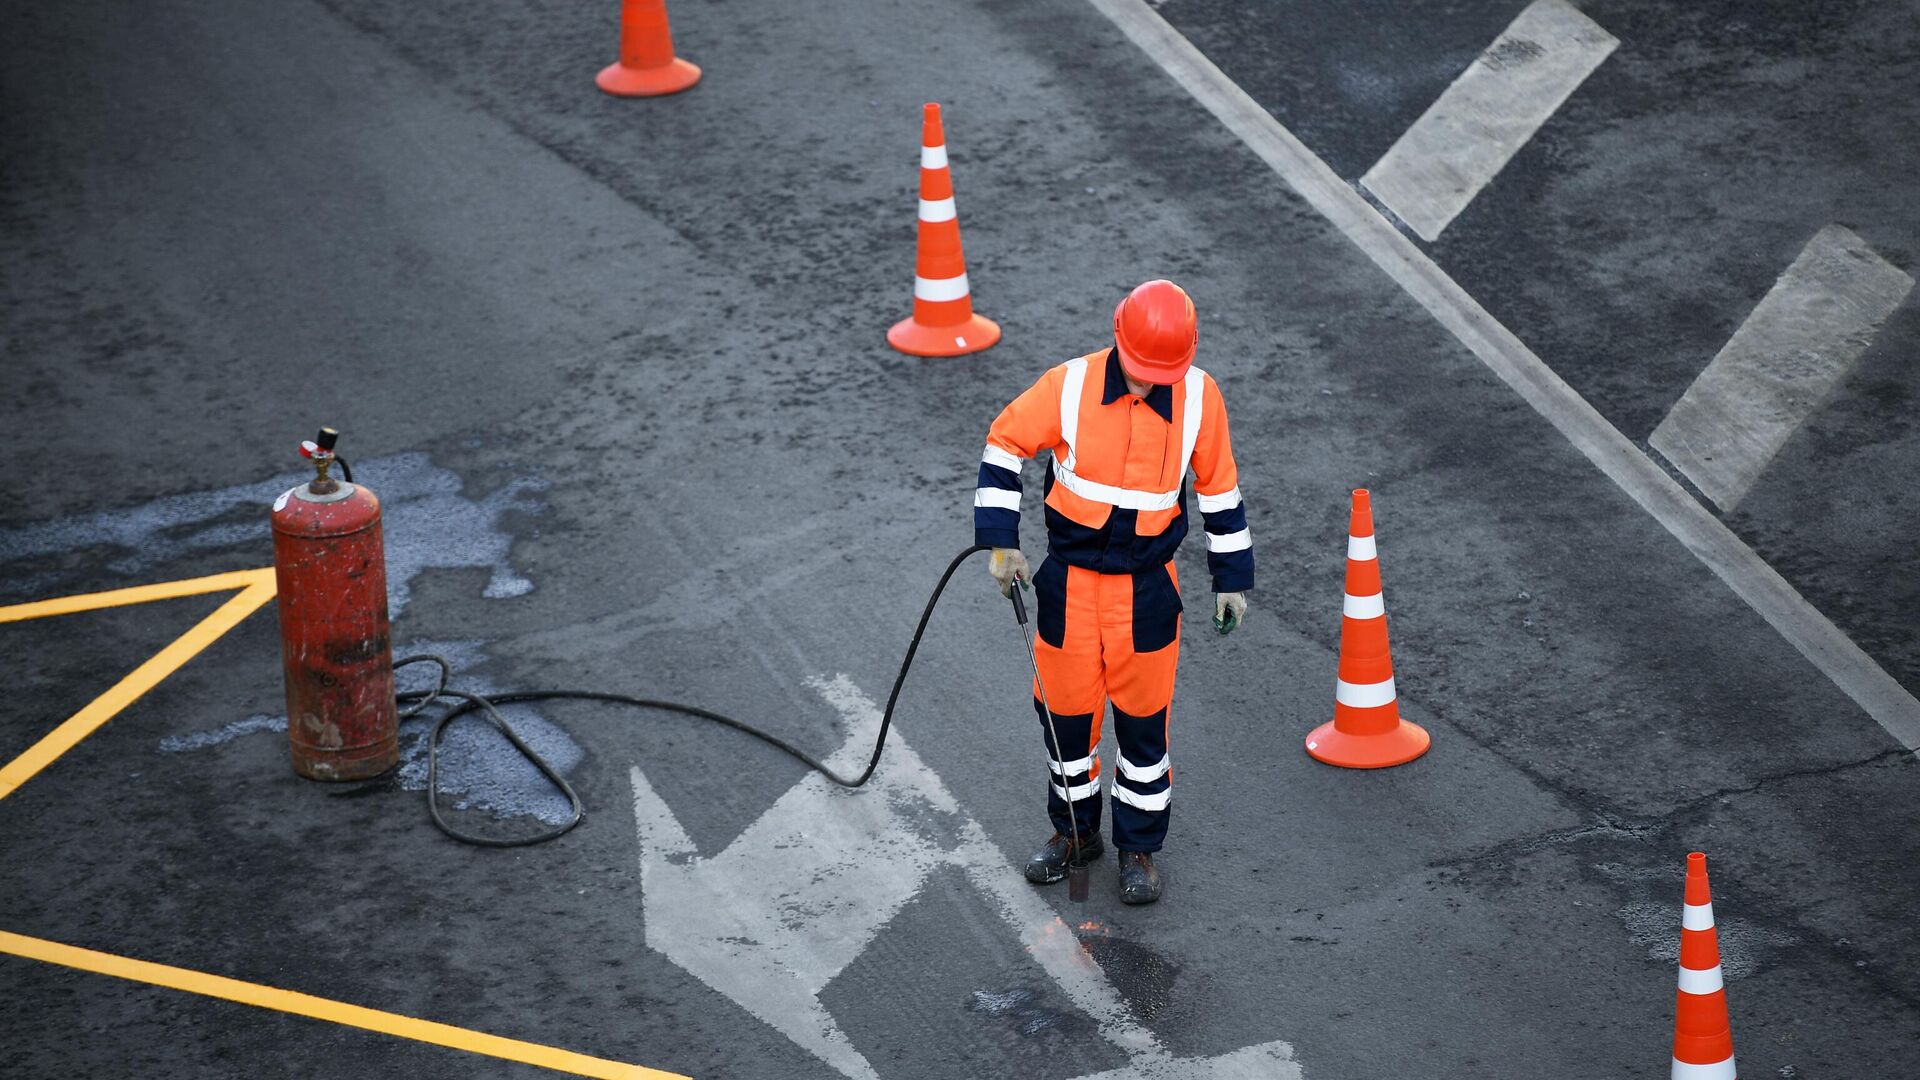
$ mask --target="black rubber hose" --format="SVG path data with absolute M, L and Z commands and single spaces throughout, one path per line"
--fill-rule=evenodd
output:
M 397 695 L 403 718 L 415 715 L 442 696 L 461 700 L 440 717 L 428 735 L 427 803 L 431 819 L 442 832 L 459 842 L 486 847 L 522 847 L 553 840 L 577 826 L 584 818 L 584 804 L 572 785 L 544 758 L 524 742 L 499 713 L 497 705 L 553 700 L 595 701 L 677 713 L 711 721 L 752 736 L 792 756 L 840 787 L 859 788 L 867 783 L 878 767 L 897 703 L 931 617 L 952 576 L 971 555 L 991 549 L 986 545 L 974 545 L 959 552 L 949 563 L 934 588 L 921 615 L 889 693 L 871 758 L 856 778 L 839 776 L 819 759 L 783 739 L 737 719 L 697 706 L 608 692 L 573 690 L 522 691 L 486 696 L 448 687 L 452 668 L 443 657 L 427 653 L 396 660 L 394 670 L 418 663 L 434 663 L 439 671 L 432 689 L 404 691 Z M 440 810 L 437 755 L 443 733 L 455 720 L 475 712 L 483 716 L 569 800 L 572 809 L 567 822 L 546 831 L 522 837 L 498 838 L 463 832 L 446 821 Z

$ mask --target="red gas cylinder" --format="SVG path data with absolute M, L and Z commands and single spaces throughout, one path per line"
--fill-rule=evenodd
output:
M 329 476 L 337 432 L 323 427 L 317 441 L 303 444 L 301 452 L 316 464 L 317 478 L 283 493 L 274 502 L 272 520 L 289 734 L 293 767 L 300 775 L 317 780 L 357 780 L 381 774 L 398 764 L 397 719 L 379 499 L 367 488 Z

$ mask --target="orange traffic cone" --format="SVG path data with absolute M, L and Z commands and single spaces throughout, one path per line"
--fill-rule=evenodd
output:
M 674 55 L 665 0 L 624 0 L 621 21 L 621 39 L 619 60 L 601 71 L 595 80 L 603 91 L 617 96 L 638 97 L 661 96 L 687 90 L 701 78 L 700 68 Z
M 918 232 L 913 316 L 894 325 L 888 332 L 888 343 L 899 351 L 922 357 L 957 356 L 985 350 L 1001 339 L 1000 326 L 973 312 L 947 158 L 940 106 L 929 102 L 924 108 Z
M 1671 1080 L 1736 1080 L 1737 1074 L 1704 853 L 1690 852 L 1686 872 Z
M 1350 768 L 1376 768 L 1398 765 L 1417 758 L 1430 747 L 1430 735 L 1423 728 L 1399 718 L 1368 489 L 1355 489 L 1352 494 L 1344 606 L 1334 720 L 1315 729 L 1306 740 L 1306 749 L 1317 761 Z

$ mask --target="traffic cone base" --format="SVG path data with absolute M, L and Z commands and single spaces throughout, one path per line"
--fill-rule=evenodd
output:
M 978 314 L 973 314 L 957 325 L 937 326 L 921 323 L 910 317 L 897 323 L 888 331 L 887 338 L 890 345 L 901 352 L 920 357 L 947 357 L 965 355 L 988 348 L 1000 340 L 1001 329 L 996 322 Z
M 693 86 L 700 80 L 702 72 L 698 66 L 676 56 L 667 64 L 650 68 L 632 67 L 617 62 L 608 66 L 597 75 L 596 82 L 600 89 L 611 95 L 627 97 L 641 97 L 664 96 L 683 91 Z
M 1403 764 L 1421 756 L 1430 748 L 1430 734 L 1418 725 L 1402 720 L 1397 726 L 1381 734 L 1358 735 L 1341 732 L 1332 720 L 1311 732 L 1305 742 L 1307 752 L 1317 760 L 1327 764 L 1350 768 L 1383 768 Z

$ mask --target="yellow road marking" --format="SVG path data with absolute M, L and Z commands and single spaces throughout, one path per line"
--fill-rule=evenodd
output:
M 294 1014 L 572 1074 L 609 1080 L 688 1080 L 684 1076 L 340 1002 L 324 998 L 0 931 L 0 952 L 72 968 Z
M 0 607 L 0 623 L 29 620 L 117 606 L 123 606 L 247 587 L 263 581 L 271 585 L 274 579 L 273 568 L 263 568 L 64 597 Z
M 277 587 L 272 567 L 210 577 L 66 598 L 17 607 L 43 609 L 37 614 L 17 617 L 31 618 L 195 594 L 243 586 L 240 592 L 5 766 L 0 768 L 0 800 L 4 798 L 69 750 L 275 596 Z M 9 621 L 7 614 L 19 608 L 0 609 L 0 621 Z
M 0 953 L 261 1007 L 577 1075 L 615 1080 L 688 1080 L 683 1076 L 266 986 L 0 931 Z M 276 596 L 277 584 L 273 567 L 256 569 L 0 607 L 0 624 L 235 589 L 238 593 L 4 767 L 0 767 L 0 800 L 7 796 Z

